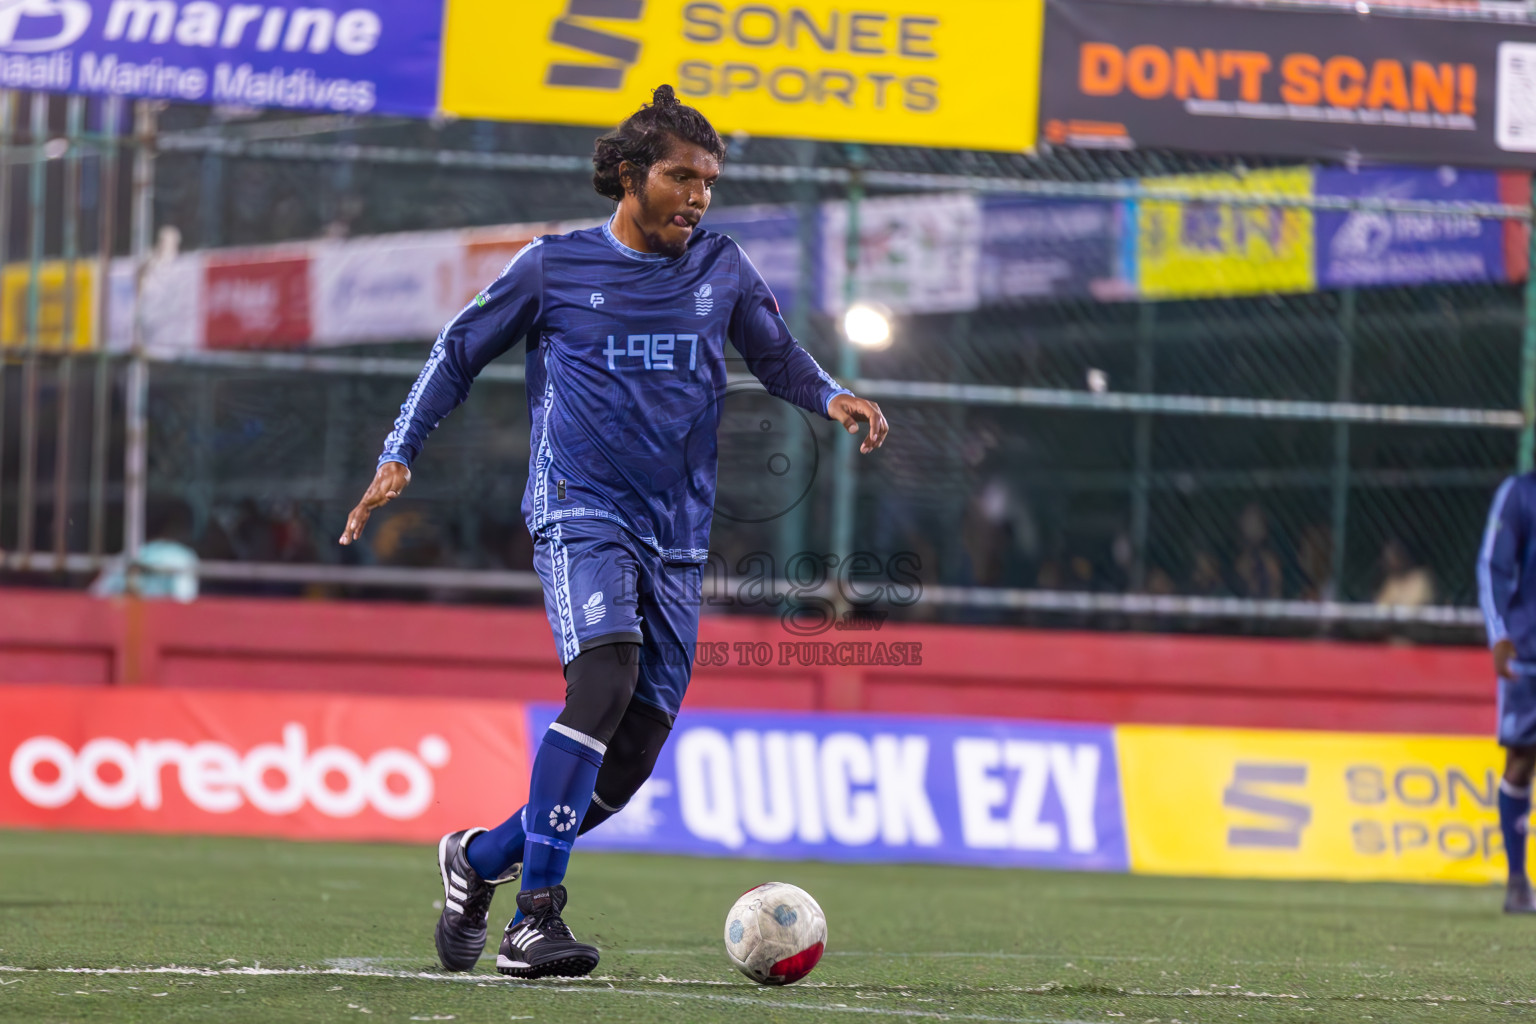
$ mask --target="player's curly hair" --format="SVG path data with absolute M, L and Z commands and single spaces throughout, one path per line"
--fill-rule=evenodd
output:
M 626 160 L 639 180 L 643 180 L 652 165 L 666 154 L 674 137 L 700 146 L 723 162 L 727 147 L 717 131 L 699 111 L 680 102 L 671 84 L 664 84 L 654 89 L 652 101 L 628 117 L 616 129 L 596 139 L 592 161 L 594 166 L 593 187 L 599 194 L 616 201 L 623 200 L 625 190 L 619 167 Z

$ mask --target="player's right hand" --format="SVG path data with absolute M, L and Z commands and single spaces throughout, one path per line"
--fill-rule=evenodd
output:
M 1515 647 L 1510 640 L 1506 639 L 1498 642 L 1493 649 L 1493 657 L 1496 673 L 1499 677 L 1513 681 L 1516 677 L 1509 664 L 1515 659 L 1516 651 Z
M 384 462 L 378 469 L 374 478 L 359 503 L 350 513 L 344 530 L 339 539 L 339 544 L 348 545 L 360 536 L 372 512 L 398 496 L 410 482 L 411 476 L 409 468 L 399 462 Z

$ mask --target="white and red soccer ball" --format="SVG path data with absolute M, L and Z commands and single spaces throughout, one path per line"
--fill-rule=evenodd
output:
M 769 882 L 747 891 L 732 906 L 725 923 L 725 947 L 731 962 L 746 976 L 764 985 L 787 985 L 804 978 L 817 964 L 825 951 L 827 927 L 824 913 L 815 900 L 801 888 L 785 883 Z

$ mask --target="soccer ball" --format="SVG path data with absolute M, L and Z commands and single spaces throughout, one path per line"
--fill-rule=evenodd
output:
M 725 922 L 725 947 L 731 962 L 746 976 L 764 985 L 785 985 L 794 983 L 809 974 L 823 956 L 827 935 L 826 917 L 814 899 L 802 889 L 786 883 L 769 882 L 747 891 L 732 906 Z

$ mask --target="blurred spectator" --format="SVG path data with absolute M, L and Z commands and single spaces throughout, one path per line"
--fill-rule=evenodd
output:
M 999 474 L 991 477 L 972 496 L 968 503 L 962 528 L 965 546 L 971 562 L 973 584 L 980 586 L 1000 586 L 1017 585 L 1022 579 L 1022 558 L 1038 549 L 1038 531 L 1027 505 L 1013 493 L 1005 476 Z
M 1190 572 L 1187 589 L 1191 595 L 1205 597 L 1231 597 L 1231 593 L 1215 555 L 1209 548 L 1202 546 L 1196 549 L 1192 555 Z
M 280 506 L 270 521 L 274 557 L 276 561 L 291 563 L 311 563 L 317 560 L 317 551 L 308 525 L 294 504 L 286 503 Z
M 1262 506 L 1255 502 L 1246 506 L 1239 517 L 1240 549 L 1234 565 L 1234 572 L 1237 596 L 1256 599 L 1279 599 L 1282 595 L 1282 577 L 1280 559 L 1270 543 L 1267 518 Z
M 1302 577 L 1302 587 L 1299 598 L 1306 601 L 1322 602 L 1335 600 L 1335 584 L 1332 578 L 1333 540 L 1331 528 L 1323 524 L 1313 524 L 1302 534 L 1297 556 Z
M 104 597 L 132 594 L 148 599 L 171 599 L 183 603 L 193 602 L 198 595 L 198 555 L 189 545 L 192 531 L 192 514 L 185 502 L 177 501 L 161 510 L 149 531 L 150 539 L 140 547 L 137 558 L 130 565 L 122 556 L 111 560 L 90 588 L 93 596 Z
M 399 512 L 378 525 L 373 537 L 372 550 L 379 562 L 386 564 L 425 568 L 440 566 L 444 547 L 440 528 L 435 520 L 420 512 L 412 510 Z
M 1434 601 L 1434 585 L 1432 576 L 1427 568 L 1415 564 L 1405 544 L 1397 538 L 1389 538 L 1384 545 L 1380 558 L 1383 580 L 1373 599 L 1376 605 L 1417 607 L 1429 605 Z
M 1175 595 L 1179 589 L 1170 573 L 1160 566 L 1154 566 L 1147 573 L 1145 588 L 1145 593 L 1160 596 L 1166 596 Z

